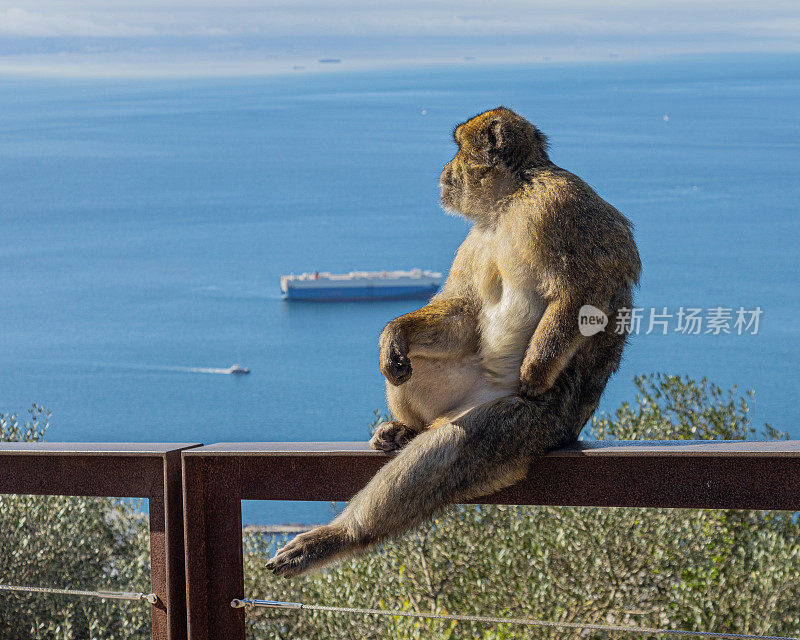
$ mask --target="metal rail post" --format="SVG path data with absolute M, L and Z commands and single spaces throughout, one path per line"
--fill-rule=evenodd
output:
M 0 444 L 0 493 L 77 496 L 116 497 L 138 497 L 148 499 L 150 523 L 151 590 L 159 599 L 152 606 L 152 636 L 154 640 L 184 640 L 186 636 L 185 586 L 180 454 L 182 450 L 199 447 L 200 443 L 31 443 L 9 442 Z

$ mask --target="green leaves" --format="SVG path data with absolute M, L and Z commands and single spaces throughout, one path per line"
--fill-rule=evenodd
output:
M 756 435 L 757 431 L 750 423 L 748 402 L 752 401 L 755 393 L 751 390 L 740 396 L 736 387 L 726 391 L 704 378 L 698 382 L 688 377 L 660 373 L 636 376 L 634 380 L 637 391 L 634 406 L 625 401 L 613 415 L 603 414 L 593 417 L 589 429 L 589 436 L 597 439 L 640 440 L 720 439 L 725 440 L 740 440 Z M 766 423 L 758 435 L 763 439 L 785 439 L 789 436 Z

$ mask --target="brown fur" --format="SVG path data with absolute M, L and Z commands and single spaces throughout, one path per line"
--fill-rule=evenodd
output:
M 288 577 L 357 552 L 378 541 L 423 522 L 444 505 L 491 493 L 523 479 L 532 463 L 549 450 L 573 442 L 595 409 L 609 377 L 618 368 L 628 331 L 616 332 L 618 309 L 632 306 L 632 290 L 639 278 L 640 263 L 628 220 L 576 176 L 552 164 L 546 152 L 546 138 L 536 127 L 514 112 L 500 106 L 470 119 L 453 131 L 459 150 L 443 170 L 440 181 L 443 206 L 475 221 L 472 229 L 458 251 L 444 287 L 425 307 L 389 322 L 380 338 L 380 368 L 387 380 L 387 401 L 395 419 L 378 427 L 371 443 L 375 449 L 400 451 L 349 504 L 331 524 L 298 536 L 269 561 L 268 568 Z M 579 308 L 590 303 L 610 315 L 606 331 L 584 338 L 578 328 Z

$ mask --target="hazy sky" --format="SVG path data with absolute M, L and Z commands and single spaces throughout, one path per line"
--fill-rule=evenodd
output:
M 86 75 L 248 73 L 316 68 L 320 58 L 341 58 L 338 68 L 431 62 L 462 63 L 469 61 L 524 61 L 625 58 L 645 56 L 704 53 L 796 51 L 800 49 L 800 1 L 753 2 L 693 0 L 609 2 L 572 1 L 532 2 L 463 0 L 457 3 L 283 2 L 240 0 L 86 0 L 0 0 L 0 71 Z

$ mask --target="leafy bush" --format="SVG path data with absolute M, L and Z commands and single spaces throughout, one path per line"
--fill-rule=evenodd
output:
M 800 526 L 791 513 L 700 510 L 478 506 L 452 506 L 429 525 L 380 546 L 376 551 L 308 576 L 288 581 L 276 578 L 263 568 L 266 560 L 284 539 L 249 531 L 244 538 L 246 594 L 262 598 L 328 605 L 525 617 L 567 622 L 586 622 L 745 633 L 796 635 L 800 620 Z M 677 376 L 654 375 L 635 378 L 638 391 L 634 404 L 625 403 L 612 415 L 599 415 L 589 425 L 589 439 L 744 439 L 759 435 L 767 440 L 786 437 L 767 424 L 758 435 L 749 420 L 748 403 L 752 392 L 739 397 L 735 388 L 727 393 L 704 379 L 698 382 Z M 258 639 L 375 638 L 564 638 L 571 633 L 556 629 L 488 625 L 289 610 L 256 610 L 248 615 L 248 635 Z M 574 634 L 587 638 L 631 638 L 625 633 L 589 632 Z
M 148 522 L 134 502 L 120 499 L 0 494 L 0 583 L 7 584 L 91 590 L 149 591 L 149 537 Z M 150 605 L 136 602 L 0 591 L 0 639 L 11 640 L 35 638 L 57 638 L 61 640 L 104 639 L 144 639 L 150 636 Z M 0 414 L 0 441 L 42 441 L 48 427 L 49 414 L 35 404 L 29 411 L 30 419 L 22 423 L 17 415 Z

